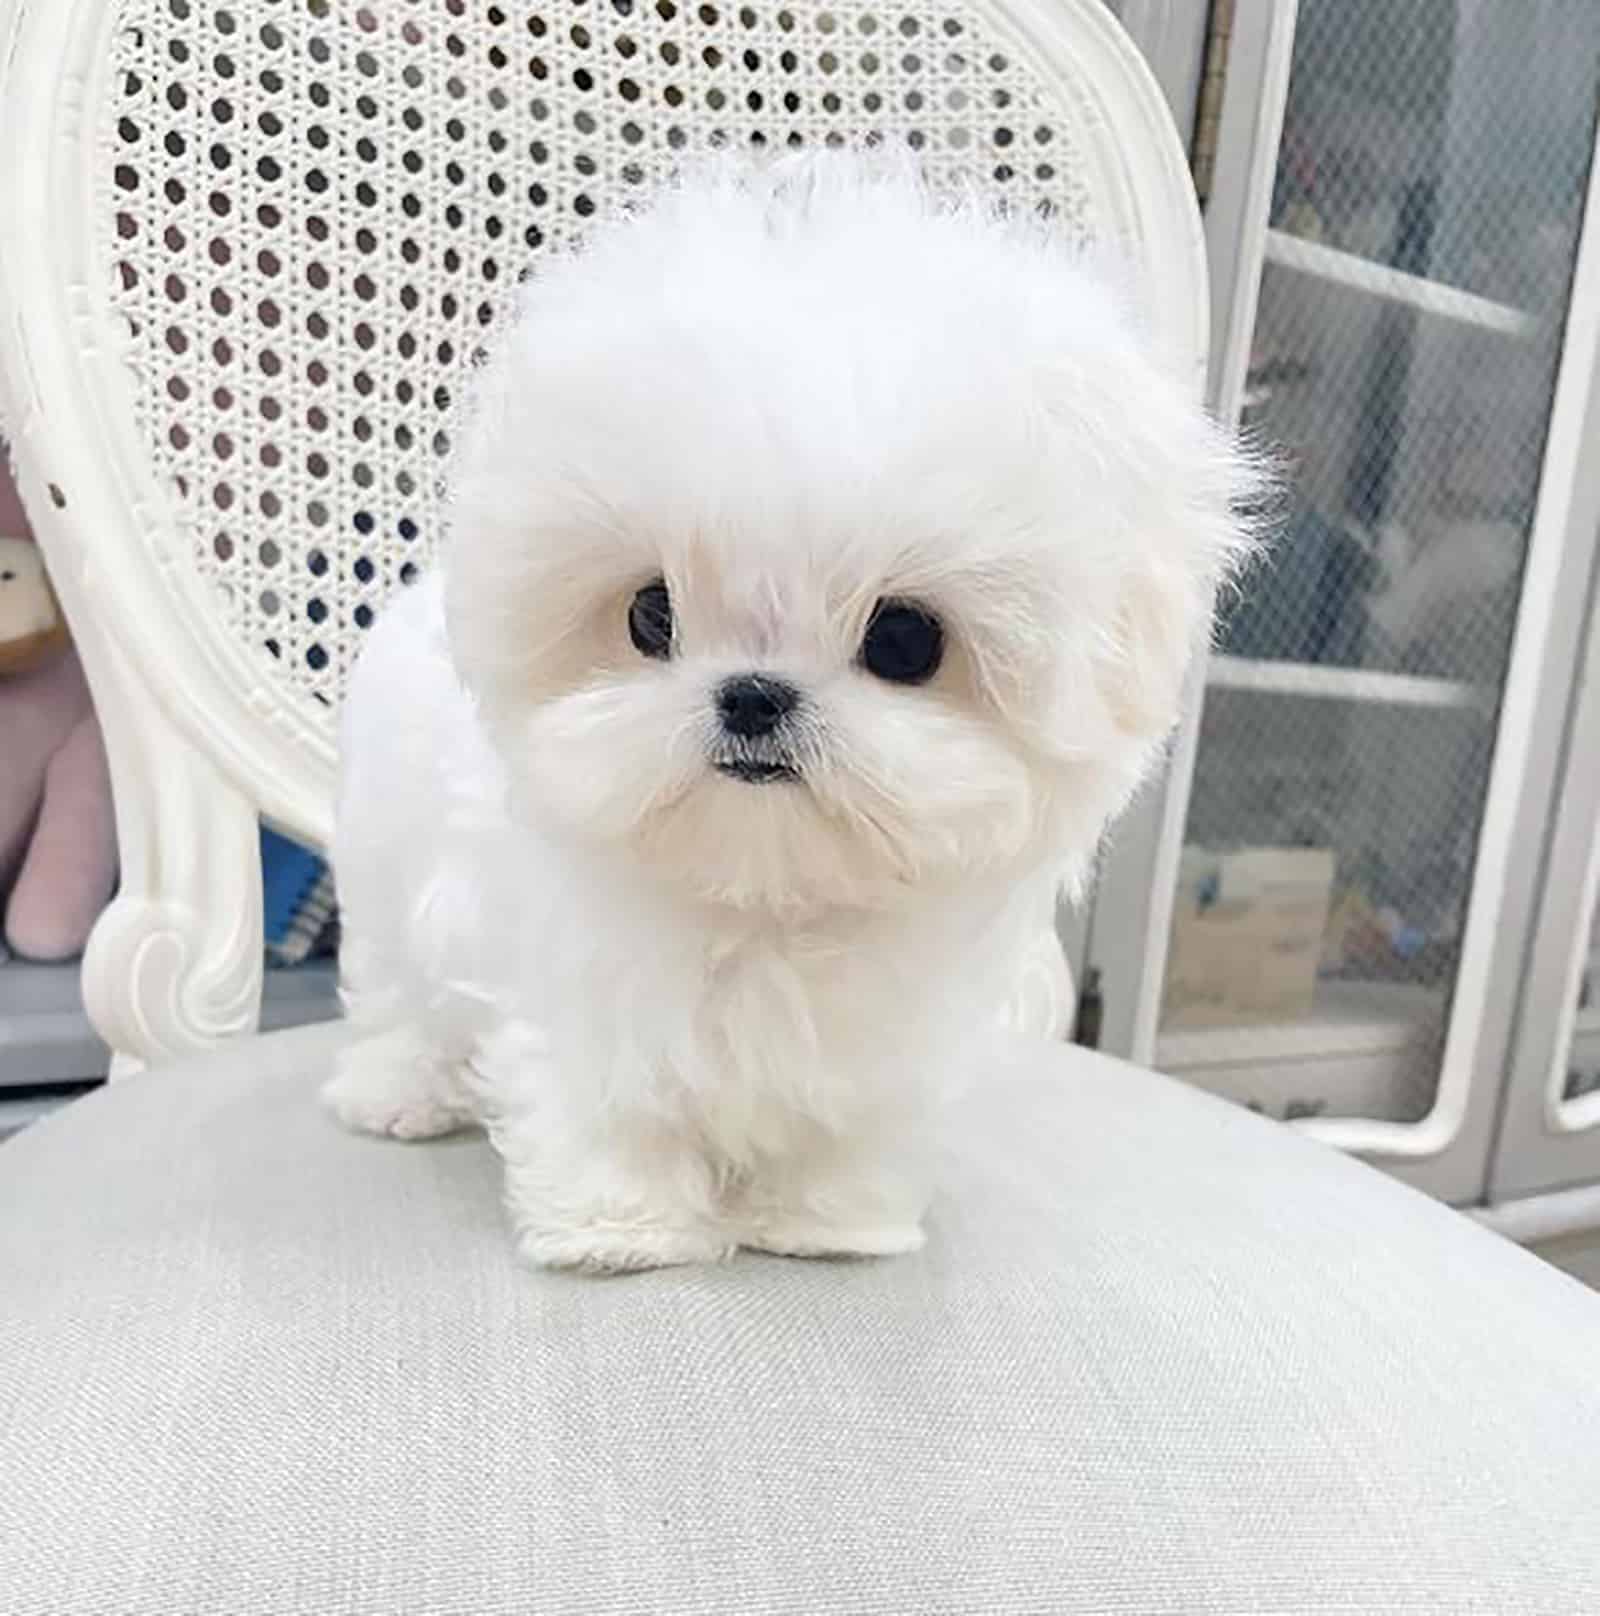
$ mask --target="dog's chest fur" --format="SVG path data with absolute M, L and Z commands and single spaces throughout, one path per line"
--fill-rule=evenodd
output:
M 619 1108 L 677 1109 L 719 1155 L 745 1163 L 792 1147 L 799 1126 L 840 1135 L 916 1123 L 963 1075 L 965 1050 L 976 1032 L 989 1030 L 1005 991 L 1000 979 L 1020 926 L 1012 914 L 981 914 L 956 902 L 895 920 L 855 915 L 792 928 L 763 919 L 716 915 L 689 924 L 681 910 L 662 915 L 649 897 L 604 883 L 584 893 L 569 887 L 572 927 L 585 915 L 590 946 L 564 945 L 533 967 L 549 990 L 544 1016 L 553 1060 L 606 1087 Z

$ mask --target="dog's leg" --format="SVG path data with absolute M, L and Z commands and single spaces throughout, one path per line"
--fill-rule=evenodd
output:
M 320 1091 L 323 1104 L 340 1122 L 353 1130 L 411 1140 L 434 1137 L 472 1125 L 479 1119 L 474 1095 L 463 1073 L 463 1062 L 456 1052 L 442 1048 L 419 1023 L 403 1023 L 385 1030 L 372 1032 L 345 1047 L 337 1058 L 334 1074 Z
M 915 1149 L 842 1139 L 820 1143 L 804 1153 L 769 1166 L 742 1196 L 738 1214 L 740 1243 L 751 1249 L 789 1256 L 888 1256 L 919 1250 L 925 1241 L 920 1222 L 929 1198 L 929 1174 Z
M 494 1125 L 493 1138 L 505 1161 L 507 1207 L 516 1229 L 520 1255 L 535 1266 L 606 1272 L 623 1272 L 725 1259 L 737 1244 L 722 1224 L 716 1176 L 691 1138 L 663 1118 L 607 1114 L 603 1117 L 564 1117 L 557 1103 Z

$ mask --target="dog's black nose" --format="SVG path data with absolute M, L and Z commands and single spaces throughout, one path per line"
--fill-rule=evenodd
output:
M 716 701 L 724 728 L 731 734 L 744 738 L 763 736 L 772 732 L 799 703 L 800 693 L 795 687 L 781 680 L 753 675 L 743 675 L 728 679 L 716 691 Z

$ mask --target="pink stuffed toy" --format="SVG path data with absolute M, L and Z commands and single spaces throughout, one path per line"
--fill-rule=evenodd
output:
M 61 617 L 10 476 L 0 456 L 0 894 L 10 887 L 4 915 L 4 942 L 17 953 L 36 960 L 60 961 L 79 954 L 116 883 L 117 851 L 108 768 L 86 681 Z

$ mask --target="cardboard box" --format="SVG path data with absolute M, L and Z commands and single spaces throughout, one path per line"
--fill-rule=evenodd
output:
M 1335 872 L 1335 855 L 1327 849 L 1250 848 L 1224 854 L 1191 846 L 1182 855 L 1164 992 L 1164 1024 L 1173 1027 L 1293 1020 L 1308 1014 L 1313 1004 Z

